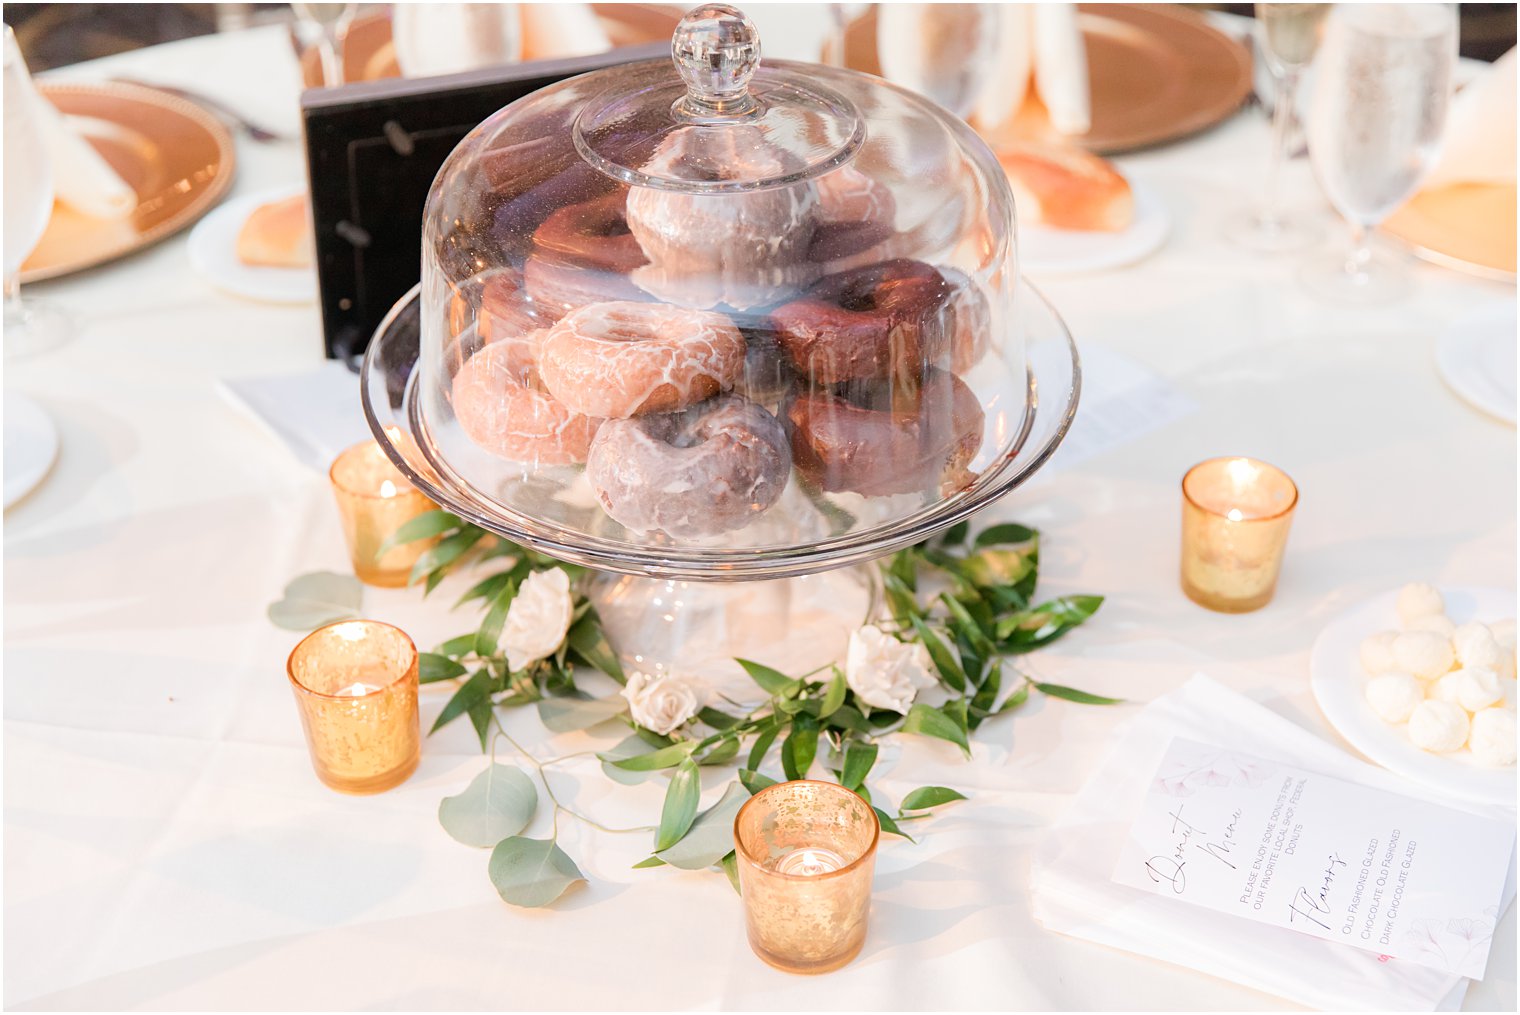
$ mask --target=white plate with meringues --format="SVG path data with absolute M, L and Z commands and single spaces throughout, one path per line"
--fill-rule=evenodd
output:
M 1467 800 L 1514 806 L 1517 789 L 1514 744 L 1516 688 L 1514 626 L 1516 599 L 1513 589 L 1422 585 L 1417 582 L 1385 593 L 1347 610 L 1326 625 L 1314 643 L 1310 663 L 1311 688 L 1324 715 L 1345 740 L 1371 760 L 1396 773 Z M 1488 630 L 1489 646 L 1477 624 Z

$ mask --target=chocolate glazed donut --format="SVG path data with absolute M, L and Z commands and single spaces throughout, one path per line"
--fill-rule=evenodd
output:
M 946 352 L 950 338 L 945 309 L 953 288 L 934 267 L 915 260 L 897 259 L 828 276 L 813 285 L 802 298 L 783 305 L 772 312 L 771 321 L 780 345 L 800 374 L 816 385 L 827 386 L 850 381 L 895 377 L 904 386 Z
M 606 513 L 625 527 L 636 532 L 660 531 L 679 538 L 715 535 L 745 526 L 781 498 L 791 466 L 783 425 L 762 407 L 732 394 L 722 395 L 681 412 L 608 421 L 602 425 L 590 447 L 585 473 Z
M 649 298 L 629 277 L 630 272 L 648 262 L 641 246 L 629 230 L 626 215 L 626 189 L 596 199 L 562 208 L 550 215 L 534 232 L 534 247 L 524 266 L 525 284 L 535 301 L 562 314 L 588 304 L 605 301 L 637 301 Z
M 883 379 L 842 385 L 838 392 L 807 392 L 792 400 L 787 412 L 795 464 L 804 477 L 828 492 L 849 491 L 872 496 L 935 491 L 945 493 L 963 487 L 972 478 L 966 468 L 981 446 L 984 415 L 976 396 L 957 376 L 943 369 L 929 368 L 916 391 L 900 389 Z

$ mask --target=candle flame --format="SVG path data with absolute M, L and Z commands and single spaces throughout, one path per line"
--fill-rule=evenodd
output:
M 1226 515 L 1227 518 L 1232 521 L 1238 521 L 1243 520 L 1244 516 L 1240 509 L 1236 508 L 1231 508 Z

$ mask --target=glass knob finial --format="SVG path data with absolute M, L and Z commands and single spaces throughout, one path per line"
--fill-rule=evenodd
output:
M 689 89 L 684 104 L 689 113 L 730 115 L 749 111 L 754 103 L 747 90 L 748 83 L 760 63 L 760 43 L 756 27 L 742 11 L 728 4 L 708 3 L 692 9 L 679 22 L 672 39 L 672 60 Z

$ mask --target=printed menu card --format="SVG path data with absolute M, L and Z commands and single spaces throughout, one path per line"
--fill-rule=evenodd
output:
M 1482 978 L 1515 844 L 1514 824 L 1370 788 L 1224 748 L 1179 738 L 1172 740 L 1124 843 L 1113 879 L 1120 883 L 1216 910 L 1475 979 Z

